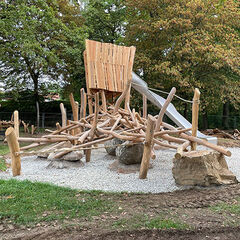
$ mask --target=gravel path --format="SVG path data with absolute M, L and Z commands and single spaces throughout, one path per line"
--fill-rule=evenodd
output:
M 175 184 L 172 174 L 172 161 L 175 151 L 168 150 L 156 151 L 157 157 L 152 163 L 154 168 L 148 170 L 148 178 L 144 180 L 140 180 L 138 177 L 138 173 L 124 174 L 119 174 L 108 169 L 108 167 L 115 159 L 113 156 L 107 155 L 104 149 L 93 150 L 92 154 L 91 161 L 80 168 L 62 169 L 46 169 L 46 168 L 50 161 L 36 159 L 36 157 L 22 157 L 22 174 L 13 179 L 22 180 L 27 179 L 31 181 L 49 182 L 60 186 L 64 186 L 84 190 L 99 190 L 117 192 L 125 191 L 130 192 L 140 192 L 149 193 L 170 192 L 179 189 Z M 232 153 L 232 157 L 226 158 L 229 168 L 237 177 L 240 181 L 240 148 L 228 148 Z M 10 169 L 6 172 L 0 172 L 0 179 L 8 179 L 13 178 Z

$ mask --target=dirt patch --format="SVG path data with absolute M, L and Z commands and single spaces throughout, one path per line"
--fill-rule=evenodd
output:
M 126 193 L 109 195 L 105 193 L 101 194 L 101 198 L 110 200 L 115 203 L 115 209 L 111 212 L 106 212 L 102 215 L 90 218 L 70 219 L 66 219 L 62 221 L 39 223 L 32 227 L 22 226 L 14 226 L 8 222 L 0 223 L 0 239 L 30 239 L 45 240 L 56 239 L 60 240 L 67 239 L 98 239 L 116 239 L 168 239 L 173 240 L 178 239 L 192 239 L 196 240 L 205 239 L 232 239 L 240 239 L 240 213 L 231 214 L 230 212 L 221 212 L 213 211 L 210 207 L 214 206 L 219 203 L 230 204 L 238 204 L 240 193 L 240 184 L 232 185 L 233 186 L 192 189 L 168 193 L 152 194 L 130 194 Z M 171 230 L 165 230 L 147 229 L 151 220 L 159 218 L 164 220 L 168 219 L 174 222 L 179 222 L 186 225 L 186 229 L 180 230 L 173 229 Z

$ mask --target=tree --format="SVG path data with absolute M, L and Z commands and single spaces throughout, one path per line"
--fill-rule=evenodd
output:
M 202 110 L 206 112 L 207 109 L 215 109 L 220 106 L 219 102 L 230 102 L 237 108 L 240 104 L 240 96 L 238 93 L 240 85 L 240 64 L 239 60 L 240 56 L 240 40 L 239 29 L 240 15 L 237 1 L 232 0 L 222 1 L 220 5 L 218 0 L 205 0 L 207 1 L 195 0 L 191 1 L 185 0 L 126 0 L 128 8 L 128 18 L 129 22 L 126 34 L 126 41 L 130 44 L 134 44 L 137 48 L 135 63 L 136 68 L 141 70 L 151 86 L 162 88 L 168 90 L 173 86 L 177 86 L 178 94 L 191 99 L 194 87 L 200 88 L 201 93 L 201 102 Z
M 39 101 L 39 92 L 42 86 L 46 86 L 48 82 L 70 81 L 73 76 L 83 71 L 82 54 L 84 44 L 84 40 L 86 36 L 78 8 L 71 4 L 66 0 L 55 0 L 51 1 L 35 0 L 0 1 L 0 78 L 5 84 L 7 88 L 14 88 L 18 90 L 24 88 L 33 88 L 35 99 L 37 106 Z
M 89 38 L 93 40 L 112 43 L 118 43 L 116 44 L 122 43 L 126 25 L 126 8 L 123 0 L 105 0 L 107 1 L 99 0 L 87 0 L 86 3 L 85 9 L 83 12 L 83 16 L 85 20 L 85 23 L 88 29 Z

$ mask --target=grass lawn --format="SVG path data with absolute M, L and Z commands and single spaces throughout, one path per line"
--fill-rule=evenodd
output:
M 8 145 L 4 143 L 2 142 L 4 141 L 0 141 L 0 166 L 0 171 L 5 171 L 7 168 L 4 160 L 3 157 L 1 157 L 2 156 L 8 153 L 9 151 Z
M 29 181 L 5 180 L 0 180 L 0 221 L 9 220 L 16 224 L 32 224 L 44 221 L 60 220 L 67 218 L 67 219 L 97 216 L 107 211 L 111 211 L 113 206 L 113 202 L 99 198 L 100 193 L 96 191 L 90 191 L 92 192 L 75 190 L 67 188 L 60 187 L 44 183 L 33 183 Z
M 126 193 L 113 193 L 98 191 L 81 191 L 49 184 L 36 182 L 11 180 L 0 180 L 0 223 L 5 225 L 9 223 L 17 225 L 24 225 L 32 227 L 41 222 L 44 224 L 48 222 L 56 221 L 61 224 L 64 224 L 64 220 L 70 221 L 73 224 L 85 224 L 111 230 L 138 229 L 185 229 L 190 227 L 187 224 L 183 223 L 177 218 L 169 216 L 169 213 L 160 213 L 153 216 L 141 211 L 134 210 L 136 206 L 130 202 L 129 206 L 124 204 L 125 211 L 122 207 L 123 199 Z

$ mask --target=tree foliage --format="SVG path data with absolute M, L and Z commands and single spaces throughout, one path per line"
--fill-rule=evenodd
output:
M 66 0 L 51 0 L 46 1 L 40 0 L 16 0 L 12 1 L 0 1 L 0 79 L 5 82 L 7 87 L 19 89 L 28 87 L 34 89 L 35 98 L 38 99 L 39 92 L 42 86 L 48 82 L 47 79 L 51 82 L 54 80 L 58 81 L 68 80 L 80 72 L 83 72 L 83 65 L 81 56 L 83 49 L 83 43 L 86 36 L 82 25 L 82 19 L 79 15 L 79 9 L 72 5 Z
M 240 36 L 239 32 L 240 14 L 237 2 L 232 0 L 226 1 L 219 4 L 219 0 L 195 0 L 191 1 L 185 0 L 126 0 L 128 8 L 129 24 L 127 30 L 127 42 L 136 46 L 137 50 L 135 61 L 135 66 L 144 73 L 145 78 L 150 81 L 151 86 L 167 89 L 176 85 L 179 94 L 184 95 L 192 95 L 194 87 L 198 87 L 202 93 L 202 106 L 215 108 L 217 103 L 229 101 L 237 108 L 240 104 L 240 96 L 238 93 L 240 85 Z
M 99 0 L 88 0 L 86 2 L 85 11 L 83 11 L 83 16 L 85 20 L 85 23 L 88 29 L 89 37 L 90 39 L 100 41 L 112 43 L 118 43 L 116 44 L 122 43 L 123 37 L 125 32 L 126 20 L 126 8 L 123 0 L 105 0 L 107 1 Z

